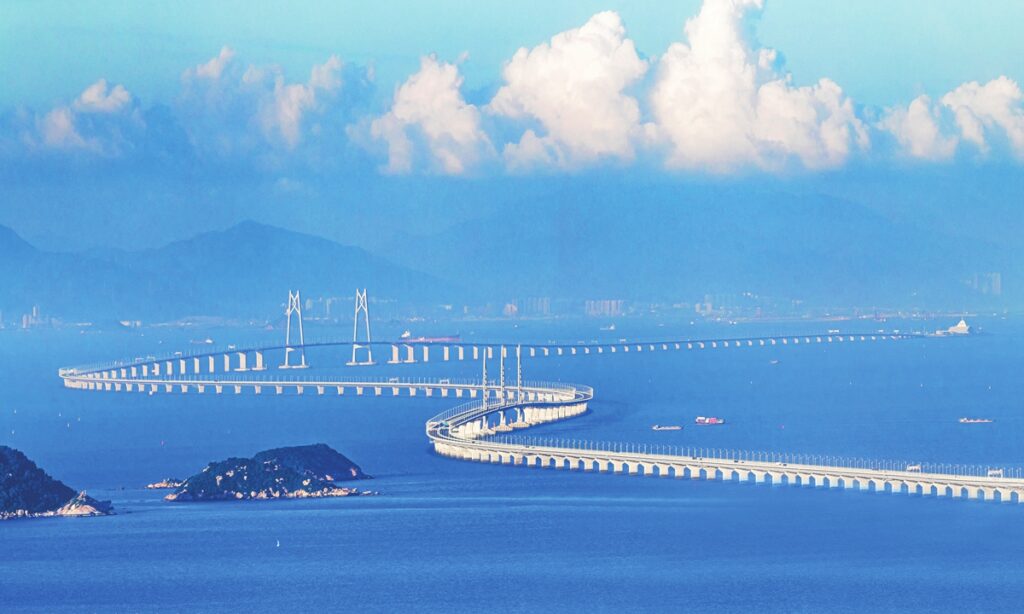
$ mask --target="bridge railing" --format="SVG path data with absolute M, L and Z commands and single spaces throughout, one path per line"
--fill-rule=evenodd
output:
M 780 465 L 810 465 L 846 469 L 860 469 L 884 472 L 905 472 L 965 477 L 1024 479 L 1024 468 L 1016 467 L 970 464 L 942 463 L 795 453 L 741 450 L 734 449 L 593 440 L 515 435 L 494 435 L 484 440 L 508 445 L 557 448 L 571 450 L 617 454 L 631 454 L 673 456 L 684 458 L 742 462 L 768 463 Z
M 377 376 L 373 377 L 345 376 L 347 377 L 297 375 L 293 373 L 285 374 L 275 370 L 269 374 L 265 371 L 249 372 L 210 373 L 134 376 L 113 379 L 141 384 L 152 384 L 229 385 L 237 382 L 246 385 L 354 385 L 378 386 L 385 388 L 392 386 L 415 386 L 427 388 L 454 387 L 480 387 L 482 383 L 481 379 L 473 378 L 401 377 Z M 588 388 L 566 383 L 529 380 L 524 380 L 520 386 L 524 389 L 574 393 L 577 389 Z M 59 373 L 61 377 L 88 379 L 103 382 L 103 378 L 89 378 L 61 369 Z M 501 387 L 497 381 L 489 380 L 487 384 L 489 390 L 497 390 Z M 508 392 L 514 390 L 518 387 L 515 382 L 506 382 L 505 388 Z
M 769 336 L 731 337 L 715 339 L 625 339 L 602 341 L 555 341 L 519 343 L 456 341 L 448 342 L 412 342 L 400 340 L 368 342 L 375 346 L 398 345 L 422 346 L 505 347 L 512 349 L 518 345 L 526 349 L 530 348 L 543 349 L 625 346 L 648 346 L 725 343 L 739 345 L 748 342 L 795 340 L 801 345 L 805 340 L 831 338 L 851 341 L 862 338 L 901 339 L 927 336 L 923 333 L 889 331 L 860 332 L 801 334 L 789 334 Z M 66 371 L 80 374 L 146 364 L 227 354 L 280 350 L 285 348 L 284 343 L 272 345 L 237 346 L 218 344 L 200 344 L 181 351 L 156 355 L 139 356 L 134 358 L 66 367 Z M 289 346 L 295 349 L 310 349 L 319 347 L 352 345 L 352 340 L 323 337 L 307 340 L 304 345 L 296 344 Z

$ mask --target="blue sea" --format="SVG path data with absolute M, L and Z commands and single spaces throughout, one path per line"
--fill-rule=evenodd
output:
M 57 479 L 115 504 L 117 516 L 83 519 L 43 519 L 0 523 L 0 612 L 289 611 L 780 611 L 784 612 L 1021 611 L 1024 603 L 1024 505 L 798 487 L 608 475 L 468 463 L 434 456 L 423 434 L 423 421 L 454 402 L 438 398 L 380 398 L 99 393 L 65 390 L 56 375 L 59 366 L 189 349 L 189 339 L 210 337 L 223 344 L 279 339 L 281 330 L 145 328 L 131 331 L 0 331 L 0 442 L 20 449 Z M 588 415 L 530 430 L 535 435 L 957 463 L 1024 466 L 1022 387 L 1024 319 L 989 317 L 971 321 L 985 333 L 967 338 L 541 358 L 524 362 L 525 377 L 590 384 L 597 393 Z M 352 458 L 376 479 L 356 485 L 382 492 L 382 496 L 298 501 L 167 504 L 144 484 L 166 477 L 186 477 L 212 461 L 274 447 L 324 442 Z M 459 323 L 464 340 L 522 341 L 733 337 L 752 335 L 946 327 L 955 321 L 716 324 L 648 319 L 619 319 L 616 332 L 601 331 L 598 320 Z M 478 363 L 435 363 L 366 369 L 368 374 L 457 377 L 479 375 Z M 348 357 L 335 349 L 310 352 L 310 376 L 339 373 Z M 689 424 L 697 414 L 726 417 L 726 426 L 653 433 L 651 424 Z M 413 334 L 451 334 L 452 325 L 424 324 Z M 347 329 L 310 326 L 307 334 L 343 337 Z M 958 425 L 961 415 L 992 418 L 989 425 Z M 394 339 L 401 330 L 380 328 L 375 336 Z

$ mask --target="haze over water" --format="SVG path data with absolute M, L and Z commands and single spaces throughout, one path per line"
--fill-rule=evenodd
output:
M 621 476 L 464 463 L 433 455 L 422 430 L 426 418 L 457 401 L 434 398 L 379 398 L 98 393 L 65 390 L 56 375 L 58 366 L 189 349 L 189 339 L 208 334 L 222 344 L 277 338 L 280 332 L 147 330 L 138 332 L 6 331 L 0 334 L 0 369 L 9 376 L 0 392 L 0 440 L 22 450 L 58 479 L 114 502 L 119 515 L 85 520 L 61 519 L 3 523 L 0 598 L 3 611 L 49 611 L 56 607 L 113 611 L 324 608 L 381 611 L 486 608 L 500 597 L 503 609 L 852 611 L 857 610 L 1016 610 L 1024 584 L 1020 554 L 1024 538 L 1018 505 L 824 489 Z M 972 321 L 988 334 L 967 338 L 535 359 L 524 361 L 525 377 L 592 384 L 597 395 L 587 416 L 530 429 L 529 435 L 963 463 L 1023 466 L 1019 378 L 1024 320 L 991 318 Z M 169 504 L 141 486 L 166 476 L 185 477 L 213 460 L 272 447 L 325 442 L 351 458 L 376 479 L 357 486 L 382 491 L 381 497 L 212 504 Z M 626 318 L 615 332 L 600 331 L 596 320 L 463 324 L 462 338 L 519 341 L 733 337 L 783 333 L 874 332 L 875 328 L 938 328 L 949 321 L 717 325 Z M 399 367 L 400 376 L 477 377 L 479 365 L 471 361 Z M 311 351 L 309 376 L 339 372 L 346 355 Z M 695 415 L 722 415 L 729 423 L 716 429 L 690 426 Z M 960 416 L 991 417 L 993 425 L 959 425 Z M 685 425 L 681 432 L 652 432 L 654 423 Z M 379 366 L 366 372 L 397 373 Z M 381 339 L 401 332 L 380 330 Z

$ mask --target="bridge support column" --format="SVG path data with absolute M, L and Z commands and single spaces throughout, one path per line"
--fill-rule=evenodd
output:
M 255 360 L 255 364 L 252 370 L 259 371 L 265 370 L 266 368 L 264 361 L 264 356 L 262 351 L 255 351 L 254 354 Z

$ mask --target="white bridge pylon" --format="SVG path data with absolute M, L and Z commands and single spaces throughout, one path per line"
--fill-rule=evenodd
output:
M 284 363 L 279 367 L 283 369 L 300 368 L 307 368 L 304 337 L 301 300 L 299 290 L 292 293 L 289 289 L 288 302 L 285 314 L 287 319 L 286 328 L 286 337 L 284 353 Z M 292 319 L 293 315 L 297 317 L 298 327 L 298 348 L 294 347 L 292 343 Z M 299 351 L 300 359 L 300 364 L 291 364 L 290 360 L 293 352 Z
M 365 288 L 361 291 L 356 288 L 355 297 L 355 304 L 353 324 L 353 330 L 352 351 L 351 360 L 346 364 L 350 366 L 365 365 L 371 365 L 375 364 L 372 352 L 372 342 L 368 310 L 367 291 Z M 365 342 L 359 342 L 359 322 L 360 314 L 362 314 L 365 326 Z M 360 350 L 365 350 L 365 360 L 360 360 L 359 357 Z

